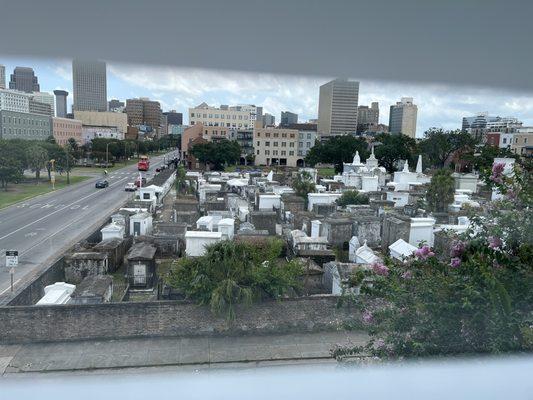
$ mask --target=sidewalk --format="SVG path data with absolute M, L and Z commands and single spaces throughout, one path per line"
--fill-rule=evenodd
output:
M 186 338 L 151 338 L 120 340 L 44 343 L 17 345 L 0 345 L 0 375 L 7 375 L 12 373 L 66 371 L 119 368 L 191 365 L 293 360 L 331 359 L 330 351 L 337 345 L 362 345 L 367 341 L 366 333 L 341 331 L 299 334 L 237 337 Z

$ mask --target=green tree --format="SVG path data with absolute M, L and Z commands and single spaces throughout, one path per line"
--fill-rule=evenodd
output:
M 204 164 L 211 164 L 214 170 L 221 170 L 225 167 L 223 166 L 236 164 L 240 160 L 241 150 L 240 146 L 236 141 L 232 141 L 225 139 L 214 142 L 200 143 L 194 145 L 191 150 L 192 155 Z
M 241 303 L 247 304 L 266 298 L 279 298 L 291 290 L 299 287 L 298 277 L 302 274 L 302 268 L 300 264 L 294 261 L 288 262 L 281 258 L 283 243 L 278 239 L 274 239 L 260 246 L 249 243 L 230 241 L 223 241 L 207 247 L 206 255 L 200 257 L 179 259 L 172 266 L 166 281 L 170 286 L 181 291 L 186 297 L 200 304 L 209 305 L 215 314 L 226 313 L 227 319 L 233 319 L 235 315 L 235 305 Z
M 75 164 L 76 160 L 73 155 L 68 145 L 67 145 L 57 153 L 55 160 L 56 160 L 56 168 L 60 173 L 65 172 L 67 179 L 67 184 L 70 184 L 70 173 Z
M 298 174 L 295 180 L 293 181 L 292 186 L 295 191 L 297 196 L 304 198 L 306 206 L 307 206 L 308 197 L 308 193 L 312 193 L 317 189 L 311 175 L 308 171 L 302 171 L 298 173 Z
M 349 135 L 333 137 L 322 143 L 317 142 L 313 148 L 308 153 L 305 159 L 307 164 L 313 166 L 319 163 L 326 163 L 335 164 L 335 172 L 342 172 L 343 168 L 343 163 L 352 161 L 357 150 L 364 161 L 370 154 L 367 143 L 364 139 Z
M 360 193 L 356 190 L 350 190 L 342 193 L 341 197 L 336 200 L 337 205 L 344 207 L 348 205 L 354 205 L 369 204 L 369 198 L 367 195 Z
M 475 151 L 471 151 L 463 157 L 472 165 L 473 169 L 479 172 L 482 179 L 488 178 L 490 176 L 492 168 L 494 162 L 494 158 L 508 158 L 519 159 L 519 156 L 515 154 L 508 149 L 489 145 L 479 146 Z
M 380 165 L 384 167 L 389 172 L 395 172 L 397 162 L 401 160 L 409 160 L 410 164 L 415 164 L 418 151 L 415 139 L 402 134 L 381 134 L 376 137 L 376 141 L 380 142 L 381 144 L 375 147 L 375 155 Z
M 438 128 L 431 128 L 424 133 L 425 137 L 419 144 L 420 151 L 425 155 L 426 162 L 430 167 L 443 168 L 451 155 L 458 151 L 466 151 L 474 148 L 476 141 L 470 134 L 458 130 L 452 131 L 448 131 Z
M 455 186 L 455 182 L 450 169 L 440 169 L 435 172 L 431 179 L 426 195 L 426 199 L 428 207 L 431 211 L 442 212 L 446 212 L 449 204 L 451 204 L 454 200 Z
M 45 168 L 48 161 L 48 152 L 42 147 L 36 144 L 34 144 L 26 149 L 26 161 L 29 168 L 35 173 L 37 184 L 39 183 L 41 169 Z
M 8 183 L 13 183 L 18 181 L 23 178 L 24 164 L 24 153 L 21 146 L 17 142 L 13 141 L 0 140 L 0 184 L 3 189 L 7 191 Z

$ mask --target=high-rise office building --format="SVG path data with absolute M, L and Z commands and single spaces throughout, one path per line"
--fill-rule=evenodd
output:
M 390 106 L 389 123 L 389 130 L 391 134 L 400 133 L 410 137 L 415 138 L 416 136 L 417 112 L 417 107 L 413 102 L 413 98 L 409 97 L 403 97 L 400 102 Z
M 69 93 L 67 91 L 63 90 L 54 90 L 55 99 L 56 103 L 56 116 L 59 118 L 66 118 L 67 112 L 67 98 Z
M 275 126 L 275 116 L 272 115 L 268 113 L 264 113 L 262 117 L 263 127 L 270 127 Z
M 358 106 L 358 125 L 357 132 L 363 132 L 371 130 L 376 127 L 379 123 L 379 106 L 378 102 L 372 102 L 370 107 L 366 106 Z
M 6 89 L 5 72 L 5 66 L 0 64 L 0 89 Z
M 322 135 L 336 135 L 351 134 L 357 132 L 359 82 L 345 79 L 336 79 L 320 86 L 318 118 L 318 133 Z
M 40 88 L 38 83 L 38 79 L 34 72 L 33 68 L 27 67 L 21 67 L 17 66 L 11 76 L 9 84 L 9 88 L 11 89 L 29 93 L 34 92 L 39 92 Z
M 107 95 L 106 72 L 106 66 L 105 62 L 97 61 L 73 60 L 72 64 L 73 82 L 73 110 L 78 111 L 107 111 Z
M 280 126 L 284 127 L 289 125 L 298 123 L 298 114 L 290 112 L 291 111 L 282 111 L 281 113 Z
M 139 126 L 144 125 L 152 128 L 153 131 L 159 131 L 161 124 L 161 112 L 160 103 L 156 101 L 152 101 L 146 98 L 139 98 L 135 99 L 126 99 L 126 112 L 129 126 Z
M 54 96 L 47 92 L 35 92 L 31 94 L 31 98 L 34 103 L 46 104 L 49 107 L 38 106 L 41 114 L 46 112 L 53 117 L 54 115 Z M 30 113 L 32 107 L 30 101 Z
M 181 113 L 176 112 L 175 110 L 170 110 L 172 111 L 165 112 L 162 114 L 166 115 L 168 125 L 183 125 L 183 114 Z

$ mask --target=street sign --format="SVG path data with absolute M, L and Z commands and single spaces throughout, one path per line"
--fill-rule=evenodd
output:
M 11 268 L 16 267 L 18 264 L 18 251 L 16 250 L 7 250 L 6 253 L 6 267 Z

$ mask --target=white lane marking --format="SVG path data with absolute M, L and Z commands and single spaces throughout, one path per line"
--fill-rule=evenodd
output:
M 47 218 L 48 217 L 53 215 L 86 199 L 95 195 L 104 192 L 104 193 L 107 191 L 96 191 L 84 197 L 83 197 L 68 205 L 42 217 L 17 229 L 1 237 L 0 236 L 0 240 L 2 240 L 28 227 Z M 110 185 L 109 187 L 115 186 L 117 184 L 121 181 L 125 179 L 126 178 L 124 178 Z
M 89 207 L 89 205 L 87 205 L 83 207 L 82 210 L 87 210 Z
M 10 290 L 10 284 L 6 289 L 1 292 L 0 291 L 0 295 L 4 294 L 6 291 Z M 19 280 L 14 281 L 13 286 L 14 288 L 15 286 L 22 278 L 17 279 Z
M 31 208 L 37 208 L 43 205 L 39 203 L 36 203 L 28 207 Z
M 53 207 L 53 205 L 48 203 L 44 205 L 40 208 L 44 209 Z
M 35 232 L 31 232 L 24 235 L 25 238 L 26 236 L 26 238 L 35 236 L 38 234 Z
M 73 210 L 77 209 L 81 207 L 80 205 L 75 205 L 69 208 L 72 210 Z

